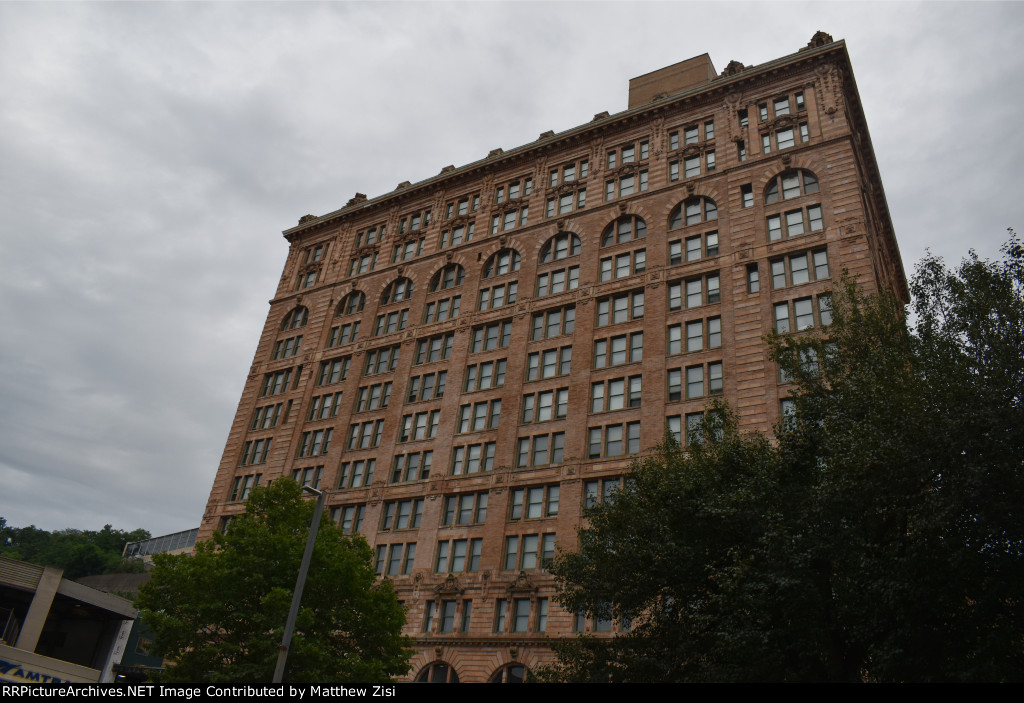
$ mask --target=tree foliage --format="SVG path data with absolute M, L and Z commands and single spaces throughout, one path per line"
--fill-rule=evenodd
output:
M 915 324 L 909 325 L 900 306 L 890 295 L 863 296 L 848 279 L 834 295 L 834 320 L 825 337 L 804 334 L 770 338 L 773 358 L 794 380 L 795 414 L 775 429 L 775 442 L 756 434 L 740 434 L 727 410 L 708 416 L 720 427 L 705 427 L 705 442 L 682 449 L 669 443 L 636 466 L 624 491 L 588 512 L 577 553 L 561 555 L 555 566 L 566 608 L 632 621 L 632 631 L 609 640 L 582 638 L 559 646 L 559 663 L 546 675 L 557 680 L 624 681 L 824 680 L 864 681 L 1021 680 L 1024 676 L 1024 303 L 1024 250 L 1014 235 L 996 263 L 972 255 L 954 272 L 930 256 L 918 266 L 913 284 Z
M 154 633 L 154 648 L 176 663 L 165 671 L 164 681 L 270 682 L 315 504 L 304 499 L 296 482 L 280 478 L 268 486 L 252 490 L 244 514 L 231 521 L 226 534 L 215 534 L 211 541 L 196 544 L 195 555 L 156 555 L 152 580 L 142 587 L 137 604 Z M 388 581 L 376 586 L 369 547 L 362 537 L 346 537 L 332 522 L 321 522 L 285 672 L 285 680 L 312 682 L 385 682 L 408 671 L 408 639 L 400 634 L 406 617 Z
M 65 578 L 76 579 L 86 576 L 110 573 L 142 571 L 141 561 L 122 559 L 122 552 L 126 543 L 148 539 L 151 535 L 147 530 L 137 529 L 129 532 L 114 529 L 108 524 L 99 531 L 68 529 L 50 532 L 31 526 L 21 528 L 9 527 L 4 519 L 0 517 L 0 555 L 33 563 L 63 569 Z

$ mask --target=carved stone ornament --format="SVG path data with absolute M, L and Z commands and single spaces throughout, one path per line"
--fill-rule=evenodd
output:
M 770 123 L 769 124 L 769 129 L 774 130 L 774 129 L 783 128 L 791 126 L 795 126 L 798 122 L 798 118 L 793 115 L 784 115 L 777 118 Z
M 622 215 L 626 214 L 626 210 L 627 206 L 625 202 L 622 202 L 618 204 L 618 209 L 621 215 Z
M 444 582 L 435 587 L 434 592 L 439 595 L 462 595 L 466 589 L 460 585 L 458 578 L 453 574 L 448 574 Z
M 404 271 L 404 265 L 399 265 L 396 270 L 396 272 L 398 276 L 402 276 Z
M 559 220 L 557 223 L 557 231 L 561 232 L 562 231 L 564 230 L 565 224 L 564 220 Z
M 554 131 L 552 130 L 548 130 L 544 132 L 543 132 L 539 135 L 538 140 L 541 140 L 549 137 L 553 137 L 554 135 Z
M 526 574 L 525 571 L 520 571 L 515 580 L 506 588 L 506 592 L 510 595 L 516 593 L 533 593 L 537 591 L 537 588 Z
M 786 154 L 781 159 L 782 163 L 786 166 L 790 166 L 792 162 L 792 157 L 790 154 Z
M 467 224 L 475 220 L 475 215 L 463 214 L 461 215 L 456 215 L 445 223 L 445 228 L 453 228 L 458 226 Z M 416 234 L 419 234 L 423 231 L 417 231 Z
M 726 66 L 722 73 L 723 76 L 733 76 L 740 72 L 746 68 L 744 64 L 735 60 L 731 60 Z
M 508 236 L 505 234 L 503 234 L 499 236 L 499 243 L 502 247 L 506 247 L 508 240 Z
M 582 185 L 586 184 L 587 180 L 586 178 L 581 178 L 574 181 L 560 184 L 552 188 L 549 188 L 547 192 L 549 196 L 559 196 L 568 193 L 573 193 Z
M 315 215 L 309 214 L 299 217 L 299 224 L 301 224 L 317 219 Z
M 453 259 L 453 254 L 452 252 L 448 252 L 445 257 L 446 262 L 450 263 Z
M 810 48 L 814 48 L 826 45 L 834 42 L 833 36 L 819 29 L 812 37 L 807 46 Z
M 693 196 L 695 192 L 695 184 L 691 183 L 687 183 L 686 188 L 688 196 Z
M 508 651 L 509 651 L 510 660 L 514 662 L 518 661 L 518 657 L 519 651 L 518 647 L 514 646 L 510 646 Z

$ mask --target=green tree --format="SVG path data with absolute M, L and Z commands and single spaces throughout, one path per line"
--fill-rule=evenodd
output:
M 252 490 L 244 514 L 232 520 L 226 533 L 196 546 L 195 555 L 156 555 L 152 579 L 142 587 L 137 604 L 154 635 L 154 648 L 176 663 L 164 672 L 165 681 L 266 682 L 271 679 L 314 506 L 303 498 L 296 482 L 280 478 L 268 486 Z M 406 616 L 388 581 L 376 586 L 369 547 L 362 537 L 346 537 L 332 522 L 321 523 L 285 672 L 285 680 L 313 682 L 385 682 L 408 671 L 409 640 L 400 634 Z
M 89 575 L 142 570 L 141 560 L 123 560 L 121 556 L 126 542 L 148 539 L 150 535 L 148 531 L 140 529 L 129 532 L 113 529 L 108 523 L 100 532 L 70 528 L 49 532 L 32 526 L 21 528 L 14 528 L 5 524 L 0 526 L 0 555 L 62 569 L 66 578 L 75 579 Z
M 909 327 L 900 306 L 888 295 L 865 297 L 847 280 L 835 294 L 833 323 L 825 337 L 804 334 L 771 338 L 773 358 L 794 380 L 795 414 L 776 429 L 774 444 L 759 435 L 740 435 L 726 412 L 712 415 L 722 426 L 705 428 L 706 441 L 683 452 L 669 445 L 637 466 L 627 487 L 614 499 L 589 512 L 578 553 L 563 555 L 556 564 L 565 607 L 632 620 L 632 631 L 610 641 L 587 638 L 561 646 L 559 662 L 547 675 L 562 680 L 819 680 L 858 681 L 1021 680 L 1024 673 L 1024 406 L 1024 250 L 1012 236 L 1001 261 L 989 262 L 972 255 L 953 273 L 931 256 L 919 265 L 913 283 L 915 324 Z

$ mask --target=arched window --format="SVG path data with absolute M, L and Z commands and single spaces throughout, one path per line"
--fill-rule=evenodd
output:
M 409 299 L 412 296 L 414 287 L 413 282 L 409 279 L 404 277 L 400 277 L 387 286 L 382 296 L 381 304 L 385 305 Z
M 524 666 L 520 664 L 510 664 L 500 668 L 489 678 L 488 683 L 524 683 L 530 671 Z
M 283 330 L 289 330 L 298 328 L 306 325 L 308 316 L 308 309 L 303 306 L 297 306 L 284 317 L 281 328 Z
M 464 282 L 465 272 L 462 266 L 455 264 L 448 264 L 434 275 L 430 284 L 430 292 L 456 287 L 460 285 Z
M 567 258 L 579 254 L 581 250 L 581 243 L 579 237 L 575 234 L 571 232 L 562 232 L 549 239 L 541 249 L 540 258 L 540 263 L 546 263 Z
M 770 204 L 808 194 L 819 192 L 819 185 L 816 177 L 810 170 L 792 169 L 779 174 L 770 181 L 765 190 L 765 203 Z
M 516 250 L 509 248 L 504 248 L 489 257 L 484 266 L 483 277 L 486 278 L 503 275 L 520 270 L 521 256 Z
M 457 672 L 448 663 L 437 661 L 426 665 L 417 676 L 415 680 L 418 683 L 459 683 L 459 678 Z
M 363 311 L 365 304 L 365 296 L 361 291 L 354 290 L 344 297 L 340 303 L 337 310 L 337 316 L 352 314 Z
M 641 217 L 634 215 L 625 215 L 610 223 L 602 235 L 602 247 L 626 242 L 646 237 L 646 223 Z
M 717 204 L 711 199 L 700 195 L 686 200 L 675 208 L 670 215 L 669 229 L 674 229 L 684 226 L 692 225 L 717 219 Z

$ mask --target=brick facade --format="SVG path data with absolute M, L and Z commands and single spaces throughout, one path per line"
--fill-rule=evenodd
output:
M 718 76 L 705 55 L 639 78 L 630 109 L 483 159 L 374 199 L 358 195 L 339 211 L 302 220 L 284 233 L 291 247 L 231 430 L 202 524 L 201 539 L 240 511 L 249 484 L 295 474 L 327 490 L 334 520 L 357 524 L 378 555 L 377 570 L 392 581 L 408 609 L 408 633 L 418 641 L 410 676 L 455 677 L 464 682 L 510 677 L 550 660 L 547 639 L 574 634 L 578 622 L 555 604 L 552 578 L 540 567 L 553 545 L 572 549 L 583 501 L 600 497 L 636 456 L 662 440 L 667 424 L 685 434 L 687 421 L 719 393 L 737 410 L 743 428 L 770 431 L 788 390 L 768 356 L 764 339 L 783 312 L 792 330 L 828 321 L 827 292 L 845 267 L 868 289 L 889 288 L 906 300 L 907 288 L 845 44 L 820 33 L 800 52 L 753 68 L 732 63 Z M 617 624 L 586 622 L 587 631 L 615 630 Z

